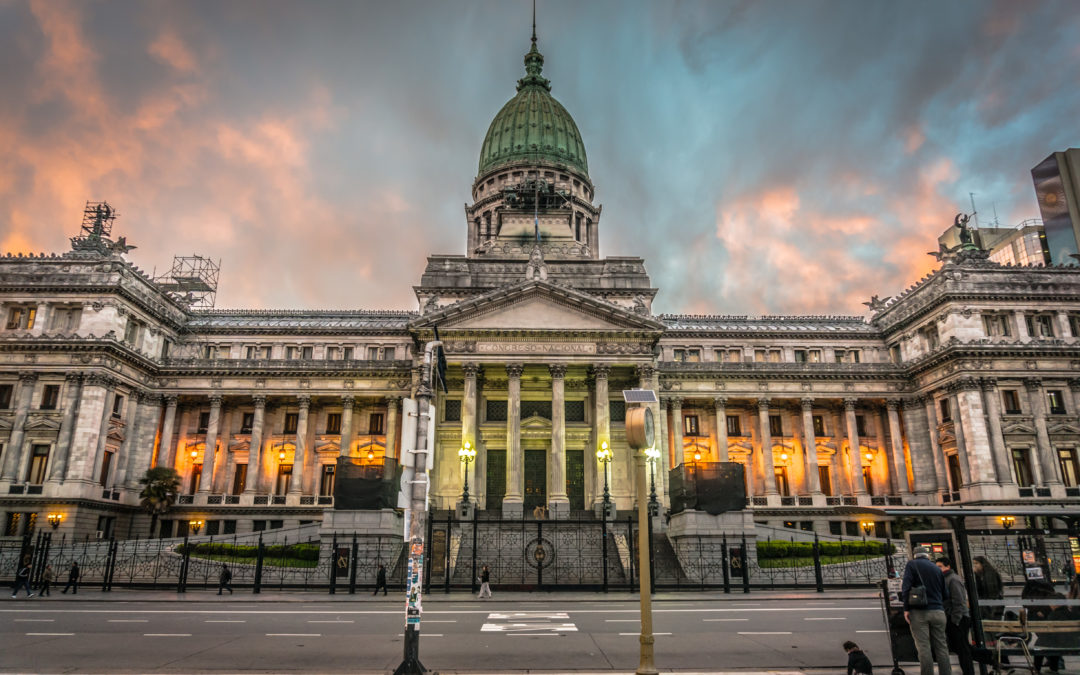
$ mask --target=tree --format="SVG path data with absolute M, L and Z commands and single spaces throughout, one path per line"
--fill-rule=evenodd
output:
M 139 481 L 143 487 L 139 497 L 141 505 L 152 517 L 149 536 L 153 536 L 157 519 L 169 511 L 175 503 L 180 488 L 181 478 L 175 469 L 167 467 L 155 467 L 147 470 L 146 474 Z

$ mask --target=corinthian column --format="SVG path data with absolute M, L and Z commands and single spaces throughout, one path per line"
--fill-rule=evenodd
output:
M 813 423 L 812 411 L 814 399 L 804 397 L 801 401 L 801 407 L 803 434 L 803 450 L 805 466 L 806 483 L 807 489 L 811 495 L 821 495 L 816 438 Z
M 522 511 L 524 486 L 523 467 L 523 457 L 520 439 L 521 406 L 520 397 L 520 380 L 523 370 L 522 363 L 513 363 L 506 366 L 508 378 L 507 453 L 507 476 L 506 493 L 503 500 L 503 514 L 509 517 L 519 517 Z
M 462 367 L 464 375 L 464 385 L 461 415 L 461 435 L 462 447 L 467 442 L 476 453 L 477 451 L 476 461 L 470 462 L 464 465 L 463 470 L 467 475 L 463 477 L 463 481 L 467 479 L 473 486 L 473 495 L 479 497 L 481 488 L 476 479 L 476 469 L 481 458 L 477 442 L 478 379 L 479 367 L 476 363 L 464 363 Z
M 199 486 L 198 494 L 208 494 L 213 487 L 216 458 L 216 450 L 218 433 L 223 398 L 219 395 L 209 397 L 211 405 L 207 430 L 204 439 L 204 454 L 202 472 Z
M 264 475 L 263 465 L 264 461 L 262 451 L 266 401 L 266 396 L 261 394 L 253 396 L 254 406 L 253 421 L 251 431 L 248 456 L 248 479 L 246 483 L 244 493 L 249 494 L 257 493 L 264 480 Z
M 177 409 L 178 397 L 174 395 L 166 395 L 164 399 L 165 405 L 165 413 L 162 423 L 158 454 L 155 460 L 155 466 L 162 466 L 175 469 L 176 453 L 176 444 L 173 440 L 173 434 Z
M 729 462 L 728 438 L 726 417 L 726 398 L 722 397 L 714 397 L 714 406 L 716 422 L 716 430 L 718 454 L 718 462 Z
M 849 443 L 849 458 L 851 477 L 855 495 L 859 496 L 867 494 L 862 471 L 861 454 L 861 441 L 859 436 L 855 410 L 857 399 L 849 398 L 844 400 L 844 405 Z
M 392 396 L 387 398 L 387 419 L 385 456 L 388 458 L 397 458 L 398 421 L 401 397 L 397 396 Z
M 75 373 L 68 373 L 66 377 L 64 407 L 64 413 L 58 439 L 56 456 L 50 471 L 50 482 L 63 483 L 65 479 L 76 418 L 77 405 L 82 384 L 82 375 Z
M 769 414 L 769 399 L 762 398 L 758 400 L 760 439 L 760 447 L 766 496 L 778 495 L 773 454 Z
M 898 399 L 888 399 L 886 405 L 890 439 L 890 467 L 894 480 L 896 493 L 903 497 L 910 495 L 906 463 L 904 457 L 903 443 L 899 419 L 899 411 L 901 403 Z
M 551 513 L 556 517 L 569 516 L 569 503 L 566 486 L 565 423 L 565 380 L 566 366 L 562 364 L 552 364 L 548 367 L 552 378 L 552 396 L 551 481 L 552 487 L 549 498 Z
M 298 418 L 293 465 L 293 474 L 288 493 L 290 495 L 301 495 L 303 490 L 304 470 L 308 430 L 308 417 L 310 406 L 310 396 L 305 395 L 298 397 Z
M 610 370 L 609 366 L 600 364 L 593 367 L 595 408 L 595 435 L 596 447 L 592 449 L 591 457 L 587 454 L 585 462 L 596 462 L 595 452 L 601 448 L 605 442 L 611 448 L 608 378 Z M 596 482 L 594 503 L 601 503 L 605 481 L 605 474 L 608 470 L 608 463 L 600 463 L 599 469 L 596 473 Z
M 347 457 L 351 456 L 351 450 L 353 439 L 353 422 L 355 403 L 355 399 L 353 395 L 347 395 L 342 397 L 343 408 L 340 432 L 339 449 L 339 457 Z
M 673 436 L 674 454 L 679 463 L 684 463 L 685 447 L 684 427 L 682 409 L 683 398 L 677 396 L 669 398 L 671 410 L 672 428 Z
M 1050 488 L 1056 492 L 1062 485 L 1057 459 L 1054 454 L 1048 434 L 1046 394 L 1043 390 L 1041 381 L 1037 379 L 1025 379 L 1024 384 L 1029 396 L 1036 433 L 1036 441 L 1038 457 L 1038 464 L 1042 467 L 1043 485 Z

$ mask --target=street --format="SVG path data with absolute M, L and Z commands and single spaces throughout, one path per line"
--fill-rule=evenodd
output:
M 402 655 L 403 612 L 401 598 L 339 597 L 326 601 L 285 601 L 209 595 L 195 602 L 191 595 L 183 602 L 35 599 L 4 602 L 0 607 L 0 638 L 5 646 L 0 667 L 5 672 L 197 672 L 204 671 L 333 672 L 388 672 L 398 665 Z M 509 598 L 480 601 L 466 594 L 425 600 L 420 658 L 430 670 L 494 672 L 541 670 L 631 671 L 637 666 L 639 618 L 636 599 L 595 594 L 564 594 L 551 598 L 518 593 Z M 757 599 L 752 595 L 712 599 L 688 593 L 655 601 L 656 664 L 660 669 L 695 670 L 842 668 L 847 662 L 840 643 L 850 638 L 862 645 L 876 665 L 888 665 L 888 647 L 878 601 L 870 598 Z

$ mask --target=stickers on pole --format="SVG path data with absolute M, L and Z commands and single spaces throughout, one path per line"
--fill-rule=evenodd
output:
M 423 554 L 423 542 L 414 542 L 408 559 L 407 572 L 407 592 L 406 625 L 419 625 L 422 612 L 421 592 L 422 586 Z M 419 547 L 419 554 L 413 554 Z

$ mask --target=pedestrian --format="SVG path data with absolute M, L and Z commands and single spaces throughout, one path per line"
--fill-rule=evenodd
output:
M 492 594 L 490 587 L 490 571 L 489 566 L 485 564 L 482 568 L 480 575 L 481 588 L 477 599 L 491 598 Z
M 1022 600 L 1045 600 L 1047 604 L 1034 604 L 1024 603 L 1027 613 L 1028 621 L 1045 621 L 1066 620 L 1070 619 L 1067 606 L 1059 601 L 1066 599 L 1064 595 L 1058 592 L 1051 583 L 1041 580 L 1028 580 L 1022 590 L 1021 595 Z M 1040 672 L 1045 661 L 1049 670 L 1055 673 L 1064 668 L 1063 656 L 1057 655 L 1044 656 L 1039 654 L 1034 656 L 1034 665 L 1036 672 Z M 1038 644 L 1045 647 L 1057 647 L 1054 633 L 1047 633 L 1037 637 Z
M 67 583 L 61 593 L 65 595 L 70 587 L 72 590 L 73 594 L 77 594 L 78 586 L 80 575 L 80 570 L 77 562 L 73 561 L 69 569 L 68 578 Z
M 373 595 L 377 595 L 379 588 L 382 587 L 385 597 L 387 594 L 387 578 L 385 566 L 384 564 L 379 564 L 377 573 L 375 589 Z
M 39 586 L 39 594 L 42 596 L 51 596 L 50 590 L 52 582 L 55 580 L 55 572 L 50 564 L 47 564 L 45 569 L 43 570 L 42 575 L 41 582 Z
M 938 668 L 938 675 L 952 675 L 946 633 L 946 618 L 944 610 L 944 601 L 949 598 L 942 571 L 929 560 L 929 548 L 917 545 L 913 552 L 914 557 L 905 567 L 901 591 L 904 608 L 904 617 L 908 621 L 918 654 L 921 675 L 933 675 L 935 656 Z
M 872 665 L 868 658 L 858 645 L 852 641 L 845 641 L 842 646 L 848 655 L 847 675 L 872 675 Z
M 222 563 L 219 578 L 219 584 L 218 595 L 222 595 L 222 590 L 228 590 L 231 596 L 233 594 L 233 590 L 231 586 L 232 573 L 231 572 L 225 563 Z
M 937 559 L 936 564 L 943 574 L 948 592 L 948 597 L 944 603 L 946 614 L 946 635 L 950 650 L 957 654 L 960 667 L 963 675 L 974 675 L 970 637 L 971 618 L 966 589 L 963 579 L 954 571 L 952 560 L 945 555 Z
M 991 606 L 981 604 L 983 600 L 998 601 L 1003 599 L 1003 584 L 1000 574 L 989 560 L 984 556 L 974 556 L 972 565 L 975 576 L 977 597 L 980 601 L 980 612 L 983 619 L 994 618 L 1000 618 L 1004 612 L 1004 604 Z
M 30 568 L 26 563 L 21 563 L 17 571 L 15 583 L 11 597 L 15 599 L 20 588 L 25 588 L 28 597 L 34 597 L 35 593 L 32 592 L 30 585 Z

